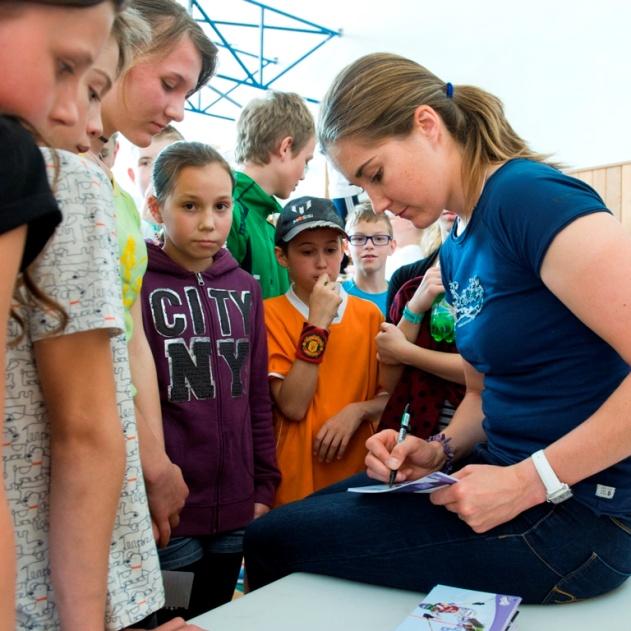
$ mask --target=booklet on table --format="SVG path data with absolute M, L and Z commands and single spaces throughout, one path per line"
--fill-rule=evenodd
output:
M 421 630 L 452 631 L 507 631 L 518 614 L 517 607 L 521 601 L 521 597 L 465 589 L 442 585 L 436 585 L 416 608 L 394 631 L 417 631 Z

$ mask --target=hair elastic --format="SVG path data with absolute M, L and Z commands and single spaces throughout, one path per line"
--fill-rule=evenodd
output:
M 446 95 L 449 99 L 453 98 L 454 88 L 453 84 L 451 82 L 447 82 L 445 87 L 446 91 Z
M 447 437 L 444 433 L 439 433 L 433 435 L 426 439 L 429 442 L 437 442 L 441 444 L 445 457 L 445 461 L 441 470 L 446 473 L 451 473 L 454 457 L 454 452 L 450 445 L 451 437 Z

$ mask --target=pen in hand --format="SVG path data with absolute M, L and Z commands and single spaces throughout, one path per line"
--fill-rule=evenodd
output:
M 399 433 L 397 439 L 397 444 L 402 443 L 405 439 L 409 431 L 410 416 L 408 412 L 409 406 L 409 402 L 405 407 L 403 413 L 400 423 L 400 428 Z M 396 479 L 397 471 L 399 470 L 391 470 L 389 478 L 388 486 L 391 487 L 394 485 Z

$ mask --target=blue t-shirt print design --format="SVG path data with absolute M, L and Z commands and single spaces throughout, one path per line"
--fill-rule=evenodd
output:
M 449 283 L 449 289 L 456 312 L 456 327 L 461 327 L 473 321 L 482 310 L 484 302 L 484 289 L 478 277 L 474 276 L 469 278 L 468 282 L 465 288 L 459 294 L 459 281 L 453 281 Z

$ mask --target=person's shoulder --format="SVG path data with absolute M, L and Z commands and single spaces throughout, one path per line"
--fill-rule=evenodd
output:
M 351 308 L 349 310 L 347 306 L 347 312 L 350 318 L 359 320 L 360 319 L 369 319 L 376 318 L 380 320 L 383 319 L 383 315 L 381 311 L 373 301 L 350 294 L 348 296 L 348 304 Z
M 526 159 L 514 159 L 504 165 L 492 175 L 492 183 L 487 206 L 488 217 L 491 221 L 495 217 L 501 221 L 518 222 L 532 217 L 533 213 L 541 213 L 545 216 L 550 214 L 549 209 L 572 208 L 605 208 L 604 202 L 598 193 L 586 183 L 565 173 L 551 165 Z
M 35 140 L 30 132 L 15 118 L 0 115 L 0 139 L 5 147 L 11 147 L 11 151 L 6 151 L 2 153 L 2 157 L 3 161 L 10 163 L 14 162 L 17 156 L 18 160 L 31 153 L 36 153 L 37 146 Z
M 275 197 L 266 192 L 252 176 L 240 171 L 235 171 L 235 185 L 233 193 L 233 204 L 234 202 L 233 214 L 240 215 L 245 212 L 249 218 L 252 213 L 246 212 L 253 209 L 261 213 L 264 218 L 273 212 L 280 212 L 282 207 Z
M 277 332 L 294 330 L 296 316 L 296 310 L 285 295 L 282 295 L 274 297 L 263 299 L 263 304 L 265 325 L 268 330 Z
M 123 188 L 118 185 L 114 190 L 114 194 L 120 198 L 129 208 L 133 208 L 137 213 L 137 207 L 136 203 L 132 194 Z
M 249 175 L 243 171 L 235 170 L 233 173 L 235 183 L 233 193 L 233 197 L 236 202 L 242 203 L 242 198 L 252 191 L 260 188 L 257 182 Z
M 112 194 L 112 187 L 110 182 L 103 170 L 93 161 L 88 158 L 63 150 L 42 147 L 41 150 L 45 160 L 50 180 L 57 182 L 61 182 L 67 180 L 72 180 L 83 188 L 90 185 L 94 186 L 103 187 Z
M 291 306 L 289 301 L 284 294 L 278 296 L 267 298 L 263 301 L 264 306 L 266 311 L 275 312 L 285 310 L 290 306 Z
M 585 183 L 579 181 L 552 165 L 528 159 L 520 158 L 511 160 L 498 169 L 491 177 L 494 189 L 498 191 L 523 195 L 536 195 L 538 191 L 544 190 L 553 187 L 579 183 L 579 187 L 591 190 Z
M 0 115 L 0 138 L 4 144 L 8 144 L 12 150 L 27 148 L 29 150 L 36 146 L 35 140 L 30 132 L 15 118 L 8 116 Z M 8 159 L 11 154 L 9 151 L 2 154 Z
M 508 161 L 498 168 L 494 175 L 498 181 L 505 182 L 509 182 L 519 180 L 525 177 L 531 177 L 535 178 L 556 173 L 561 173 L 557 168 L 549 164 L 535 160 L 524 158 L 515 158 Z
M 236 267 L 230 269 L 225 273 L 230 275 L 230 281 L 234 286 L 235 289 L 242 290 L 249 290 L 256 296 L 261 295 L 260 283 L 248 272 L 236 264 Z M 235 259 L 227 249 L 225 253 L 229 254 L 232 259 Z
M 21 123 L 14 118 L 0 115 L 0 141 L 7 150 L 0 153 L 0 173 L 3 188 L 19 188 L 21 184 L 25 183 L 25 174 L 30 174 L 42 168 L 43 162 L 42 156 L 33 136 Z

